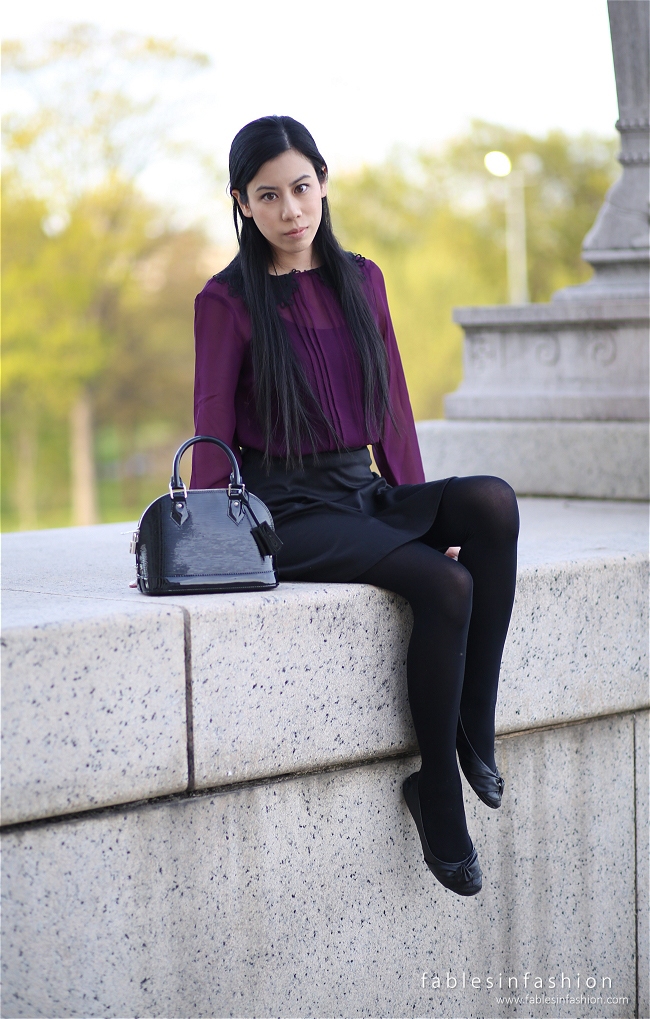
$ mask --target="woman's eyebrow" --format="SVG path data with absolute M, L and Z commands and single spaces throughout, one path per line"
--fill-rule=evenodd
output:
M 256 193 L 262 191 L 279 190 L 278 186 L 268 185 L 261 185 L 256 188 Z M 305 173 L 289 184 L 290 188 L 294 186 L 299 182 L 310 177 L 310 173 Z

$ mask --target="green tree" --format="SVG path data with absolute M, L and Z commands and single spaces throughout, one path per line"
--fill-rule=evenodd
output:
M 15 40 L 2 46 L 6 75 L 32 99 L 28 113 L 8 115 L 3 126 L 9 170 L 6 192 L 4 309 L 4 406 L 12 434 L 22 526 L 32 526 L 36 516 L 35 486 L 36 440 L 41 417 L 69 415 L 73 516 L 76 523 L 93 523 L 97 516 L 93 442 L 93 400 L 101 376 L 118 344 L 120 309 L 134 288 L 136 266 L 150 251 L 160 212 L 149 207 L 138 193 L 135 181 L 148 162 L 163 150 L 165 134 L 155 99 L 134 99 L 128 88 L 129 76 L 170 69 L 186 71 L 205 66 L 207 59 L 161 41 L 120 33 L 107 37 L 90 26 L 77 26 L 28 49 Z
M 95 402 L 97 421 L 104 444 L 106 466 L 116 465 L 120 472 L 114 505 L 119 517 L 127 507 L 131 515 L 137 515 L 148 498 L 160 494 L 161 484 L 169 481 L 171 451 L 193 432 L 193 409 L 192 400 L 194 373 L 193 300 L 208 276 L 220 269 L 225 262 L 221 253 L 210 248 L 203 233 L 196 228 L 162 233 L 134 269 L 134 284 L 119 310 L 114 351 L 99 381 Z
M 4 252 L 3 425 L 6 518 L 23 528 L 37 525 L 37 492 L 47 490 L 51 509 L 53 499 L 59 512 L 44 522 L 58 522 L 68 501 L 65 480 L 71 475 L 69 458 L 52 448 L 52 429 L 61 443 L 60 423 L 68 419 L 73 442 L 91 427 L 84 399 L 91 404 L 105 454 L 108 430 L 114 437 L 108 460 L 128 457 L 130 451 L 141 453 L 155 432 L 167 443 L 191 432 L 193 364 L 192 301 L 210 271 L 204 264 L 208 241 L 199 230 L 161 229 L 161 211 L 143 198 L 132 184 L 116 184 L 82 196 L 70 209 L 67 228 L 49 237 L 41 226 L 48 213 L 44 201 L 18 191 L 10 175 L 5 180 Z M 141 485 L 128 475 L 120 484 L 121 501 L 136 509 Z M 77 461 L 87 453 L 76 448 Z M 57 464 L 50 478 L 51 460 Z M 85 469 L 94 471 L 94 459 Z
M 587 279 L 591 271 L 580 258 L 581 244 L 615 175 L 614 141 L 585 136 L 573 139 L 555 130 L 543 138 L 476 121 L 467 135 L 450 141 L 437 152 L 401 153 L 381 166 L 371 167 L 334 179 L 331 191 L 335 227 L 344 245 L 377 261 L 385 274 L 389 299 L 417 419 L 442 415 L 444 394 L 457 388 L 462 373 L 462 333 L 452 320 L 453 306 L 504 303 L 507 299 L 503 184 L 486 173 L 483 156 L 493 148 L 507 152 L 515 166 L 523 166 L 526 176 L 529 282 L 532 301 L 545 301 L 560 287 Z

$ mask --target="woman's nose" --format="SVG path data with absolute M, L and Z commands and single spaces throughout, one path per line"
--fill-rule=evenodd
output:
M 291 196 L 284 201 L 282 212 L 282 217 L 284 221 L 298 218 L 301 214 L 301 209 L 299 203 Z

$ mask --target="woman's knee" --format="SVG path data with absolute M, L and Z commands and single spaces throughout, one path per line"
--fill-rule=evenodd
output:
M 516 495 L 512 487 L 503 479 L 495 477 L 489 477 L 490 485 L 489 501 L 493 512 L 502 528 L 510 533 L 512 537 L 517 538 L 519 531 L 519 513 Z
M 479 523 L 483 529 L 487 529 L 492 535 L 507 540 L 516 540 L 519 532 L 519 513 L 516 495 L 511 486 L 501 478 L 490 476 L 477 476 L 457 479 L 465 484 L 466 494 L 471 504 L 471 511 L 475 524 Z

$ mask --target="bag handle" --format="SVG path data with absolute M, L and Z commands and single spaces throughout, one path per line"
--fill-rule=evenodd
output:
M 229 458 L 232 470 L 228 487 L 228 514 L 236 524 L 244 517 L 244 509 L 248 512 L 255 525 L 250 532 L 255 541 L 262 557 L 276 555 L 284 544 L 265 520 L 261 524 L 250 504 L 234 453 L 227 444 L 213 436 L 194 436 L 182 444 L 174 456 L 172 474 L 169 487 L 173 503 L 172 518 L 181 526 L 188 517 L 186 505 L 187 490 L 179 474 L 180 461 L 185 451 L 197 442 L 210 442 L 222 449 Z
M 227 444 L 218 438 L 211 436 L 198 435 L 189 439 L 182 444 L 174 456 L 172 474 L 170 481 L 170 492 L 173 498 L 179 497 L 180 493 L 187 496 L 187 490 L 180 476 L 180 461 L 185 451 L 197 442 L 208 442 L 217 445 L 228 457 L 232 468 L 231 477 L 231 482 L 234 488 L 241 488 L 242 481 L 238 463 L 233 452 Z

